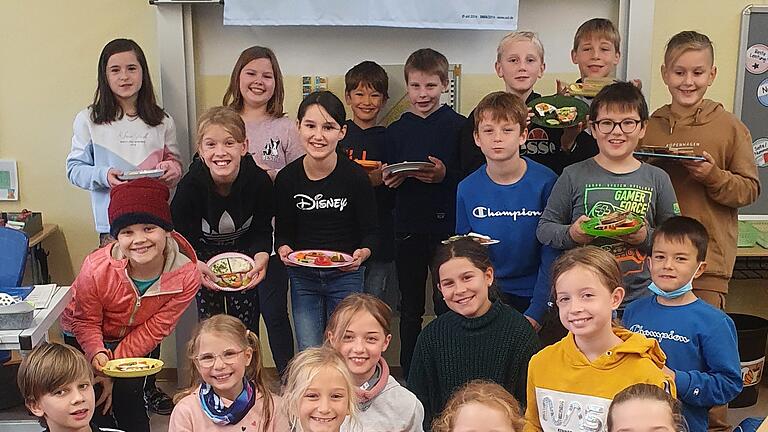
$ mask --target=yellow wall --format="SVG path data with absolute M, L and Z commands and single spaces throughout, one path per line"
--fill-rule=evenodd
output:
M 715 63 L 718 69 L 718 75 L 713 85 L 708 92 L 706 97 L 723 103 L 726 109 L 732 109 L 735 90 L 735 81 L 738 64 L 741 12 L 748 4 L 768 4 L 768 0 L 655 0 L 654 29 L 652 35 L 652 76 L 649 106 L 652 110 L 670 101 L 669 94 L 660 76 L 660 68 L 662 64 L 665 44 L 677 32 L 685 30 L 695 30 L 708 35 L 713 42 L 715 49 Z
M 98 245 L 88 192 L 71 186 L 66 177 L 65 160 L 71 146 L 72 124 L 75 114 L 91 102 L 95 88 L 98 56 L 104 44 L 115 37 L 130 37 L 143 47 L 150 63 L 150 70 L 158 69 L 155 54 L 157 44 L 154 8 L 145 1 L 103 0 L 79 0 L 75 2 L 48 0 L 34 1 L 3 1 L 0 5 L 0 27 L 3 35 L 0 43 L 0 159 L 17 159 L 20 187 L 20 200 L 16 202 L 0 202 L 0 209 L 12 211 L 24 208 L 43 212 L 45 222 L 58 224 L 62 231 L 44 244 L 52 252 L 49 258 L 53 280 L 63 285 L 73 280 L 73 269 L 78 269 L 85 256 Z

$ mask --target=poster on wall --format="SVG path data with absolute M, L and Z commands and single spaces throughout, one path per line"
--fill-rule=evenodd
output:
M 0 201 L 14 201 L 18 200 L 18 183 L 17 166 L 15 160 L 0 160 Z
M 224 5 L 224 25 L 255 26 L 299 25 L 345 26 L 370 26 L 448 29 L 513 30 L 517 29 L 519 0 L 421 0 L 417 1 L 409 0 L 360 0 L 353 2 L 342 0 L 295 0 L 288 2 L 277 2 L 270 0 L 227 0 Z

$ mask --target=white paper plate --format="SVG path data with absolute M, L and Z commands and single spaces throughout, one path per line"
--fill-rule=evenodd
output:
M 421 169 L 434 166 L 434 164 L 430 162 L 409 162 L 405 161 L 407 162 L 403 162 L 390 165 L 382 169 L 382 172 L 388 174 L 393 174 L 401 172 L 412 171 L 417 171 Z

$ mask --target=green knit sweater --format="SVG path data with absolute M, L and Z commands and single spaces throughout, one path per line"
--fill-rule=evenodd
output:
M 418 397 L 424 407 L 424 429 L 429 430 L 433 419 L 444 407 L 454 390 L 473 379 L 484 379 L 499 383 L 515 396 L 524 411 L 525 407 L 527 372 L 529 360 L 539 349 L 538 339 L 530 323 L 516 310 L 496 300 L 485 315 L 475 318 L 468 318 L 451 311 L 445 313 L 429 324 L 422 332 L 417 341 L 406 386 Z

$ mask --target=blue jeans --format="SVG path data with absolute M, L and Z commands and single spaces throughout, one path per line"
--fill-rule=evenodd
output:
M 344 272 L 334 269 L 323 269 L 300 267 L 286 267 L 291 287 L 291 299 L 296 338 L 299 351 L 322 344 L 324 339 L 324 333 L 328 319 L 337 305 L 349 294 L 363 292 L 365 266 L 353 272 Z
M 367 261 L 366 266 L 364 292 L 372 295 L 384 300 L 386 299 L 386 293 L 390 291 L 393 287 L 397 289 L 397 276 L 394 261 L 384 262 L 386 261 Z

